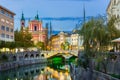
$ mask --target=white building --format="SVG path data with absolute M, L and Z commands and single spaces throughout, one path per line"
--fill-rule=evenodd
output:
M 59 42 L 60 44 L 65 42 L 65 39 L 67 34 L 65 32 L 61 31 L 58 35 L 59 35 Z
M 83 37 L 78 34 L 71 34 L 71 42 L 70 43 L 72 50 L 76 50 L 81 48 L 83 45 Z
M 120 0 L 110 0 L 110 2 L 107 9 L 107 15 L 109 21 L 111 17 L 114 16 L 119 19 L 120 17 Z M 115 25 L 117 29 L 120 29 L 120 21 L 115 24 Z

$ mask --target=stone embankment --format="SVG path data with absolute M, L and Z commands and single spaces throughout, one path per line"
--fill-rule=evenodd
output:
M 76 67 L 73 65 L 71 65 L 71 70 L 70 68 L 71 72 L 70 71 L 72 79 L 73 80 L 120 80 L 120 79 L 115 78 L 107 74 L 100 72 L 94 70 L 92 71 L 88 69 L 85 69 L 81 67 Z
M 7 56 L 8 60 L 9 61 L 0 63 L 0 71 L 5 70 L 6 70 L 18 67 L 28 65 L 40 63 L 46 63 L 47 62 L 47 58 L 46 60 L 45 58 L 41 56 L 41 52 L 39 51 L 27 51 L 23 52 L 19 52 L 14 54 L 11 53 L 7 54 L 2 54 L 6 56 Z
M 16 61 L 10 62 L 1 63 L 0 66 L 0 71 L 6 70 L 19 67 L 29 65 L 35 64 L 39 63 L 37 64 L 41 63 L 40 64 L 48 62 L 47 61 L 47 60 L 43 58 L 39 59 L 35 59 L 27 60 Z

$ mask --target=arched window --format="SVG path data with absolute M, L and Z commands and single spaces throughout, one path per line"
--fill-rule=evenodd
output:
M 37 26 L 34 26 L 34 31 L 37 31 Z

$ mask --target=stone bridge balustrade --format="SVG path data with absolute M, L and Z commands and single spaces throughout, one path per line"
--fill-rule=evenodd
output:
M 14 61 L 27 60 L 37 59 L 42 58 L 41 56 L 41 52 L 35 51 L 27 51 L 23 52 L 18 52 L 14 54 L 10 53 L 12 54 L 7 54 L 9 61 Z
M 63 53 L 66 55 L 67 54 L 71 55 L 78 56 L 78 51 L 76 50 L 57 50 L 55 51 L 43 51 L 42 50 L 41 55 L 44 55 L 44 58 L 49 58 L 55 55 Z M 68 58 L 70 57 L 66 56 L 62 55 L 64 56 L 63 57 Z
M 26 60 L 39 59 L 45 58 L 46 59 L 58 54 L 62 54 L 63 57 L 68 58 L 72 55 L 77 56 L 78 56 L 78 51 L 76 50 L 59 50 L 55 51 L 30 51 L 18 52 L 14 54 L 10 53 L 11 54 L 5 54 L 8 56 L 8 60 L 11 61 L 19 61 Z M 64 52 L 65 55 L 63 55 Z

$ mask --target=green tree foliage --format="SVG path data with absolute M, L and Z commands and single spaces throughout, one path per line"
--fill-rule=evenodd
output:
M 5 47 L 11 49 L 15 48 L 15 42 L 10 42 L 0 41 L 0 48 L 4 48 Z
M 0 41 L 0 48 L 4 48 L 5 46 L 5 48 L 14 49 L 15 47 L 19 47 L 17 48 L 22 47 L 26 48 L 29 47 L 34 46 L 33 42 L 31 41 L 32 37 L 30 33 L 29 34 L 28 29 L 27 29 L 23 32 L 24 31 L 19 31 L 17 30 L 14 32 L 15 36 L 15 42 L 14 42 Z
M 66 41 L 64 44 L 65 48 L 65 50 L 69 50 L 70 45 L 69 42 Z
M 0 41 L 0 48 L 6 47 L 5 46 L 5 41 Z
M 22 47 L 26 48 L 29 47 L 34 46 L 32 40 L 31 42 L 32 36 L 28 31 L 28 29 L 27 29 L 23 31 L 20 31 L 16 30 L 15 33 L 15 41 L 16 47 Z
M 113 17 L 106 25 L 106 20 L 102 17 L 100 16 L 96 19 L 93 18 L 83 25 L 82 30 L 81 28 L 80 35 L 81 33 L 84 37 L 84 43 L 85 51 L 89 54 L 91 54 L 88 56 L 92 56 L 96 55 L 91 53 L 94 53 L 102 51 L 106 51 L 105 48 L 105 46 L 108 46 L 110 44 L 111 40 L 112 40 L 116 38 L 120 37 L 120 31 L 116 29 L 115 25 L 114 27 L 115 21 L 116 19 Z
M 61 43 L 61 49 L 64 50 L 69 50 L 70 45 L 69 42 L 65 41 L 67 42 Z
M 105 37 L 105 29 L 104 20 L 102 18 L 96 19 L 92 18 L 92 19 L 85 24 L 84 23 L 82 30 L 81 28 L 81 33 L 84 37 L 84 44 L 85 50 L 88 56 L 94 56 L 94 54 L 92 53 L 94 53 L 100 49 L 100 46 L 104 45 L 104 41 L 106 40 Z
M 61 43 L 61 49 L 64 50 L 65 48 L 64 47 L 64 43 Z
M 45 47 L 44 42 L 39 42 L 35 45 L 42 50 L 45 50 Z
M 0 54 L 0 63 L 3 62 L 8 61 L 8 56 L 5 54 Z
M 109 21 L 107 25 L 107 28 L 109 36 L 109 40 L 112 40 L 116 38 L 120 37 L 120 30 L 118 30 L 115 26 L 116 22 L 118 22 L 117 18 L 113 16 Z
M 108 22 L 107 24 L 106 21 L 103 17 L 99 16 L 97 19 L 93 18 L 84 24 L 82 28 L 79 32 L 82 36 L 83 34 L 84 40 L 84 45 L 83 43 L 85 50 L 85 54 L 84 54 L 88 59 L 92 58 L 96 58 L 99 60 L 97 60 L 98 62 L 103 64 L 104 70 L 105 73 L 106 71 L 106 65 L 105 67 L 106 62 L 104 61 L 107 56 L 106 57 L 104 53 L 101 57 L 100 54 L 106 51 L 108 50 L 104 47 L 106 47 L 111 44 L 111 40 L 115 39 L 116 38 L 120 37 L 120 32 L 117 28 L 116 30 L 115 24 L 117 21 L 115 17 L 112 17 Z

